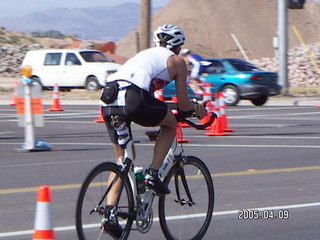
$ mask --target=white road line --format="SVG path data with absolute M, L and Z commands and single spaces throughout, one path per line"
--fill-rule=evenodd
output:
M 249 119 L 254 118 L 256 119 L 258 117 L 266 117 L 270 118 L 282 116 L 295 116 L 312 115 L 320 115 L 320 112 L 308 112 L 304 113 L 288 113 L 270 114 L 261 114 L 249 115 L 235 116 L 229 117 L 233 119 L 238 119 L 247 118 Z M 291 119 L 286 119 L 289 120 Z
M 261 211 L 268 210 L 281 210 L 296 209 L 314 207 L 318 207 L 320 206 L 320 202 L 315 202 L 313 203 L 306 203 L 289 205 L 275 206 L 266 207 L 252 208 L 253 209 Z M 15 236 L 28 235 L 33 234 L 33 230 L 27 230 L 23 231 L 19 231 L 11 232 L 0 233 L 0 238 L 11 237 Z M 190 217 L 197 218 L 204 217 L 206 213 L 198 213 L 200 214 L 189 215 L 185 215 L 171 216 L 166 219 L 170 220 L 189 219 Z M 228 215 L 234 215 L 238 214 L 239 210 L 229 210 L 225 211 L 214 212 L 212 217 L 216 217 Z M 59 232 L 75 230 L 75 226 L 66 226 L 64 227 L 58 227 L 54 228 L 54 232 Z M 90 228 L 99 226 L 99 224 L 91 224 L 87 226 L 86 227 L 86 228 Z M 154 218 L 154 222 L 158 222 L 160 218 Z
M 297 148 L 316 149 L 320 148 L 320 146 L 308 145 L 278 145 L 280 144 L 274 145 L 263 145 L 259 144 L 255 145 L 243 145 L 239 144 L 235 145 L 227 144 L 196 144 L 188 143 L 184 145 L 187 147 L 198 147 L 203 148 L 210 147 L 214 147 L 235 148 Z M 53 147 L 59 145 L 66 145 L 85 146 L 112 146 L 112 144 L 110 143 L 60 143 L 56 143 L 50 142 L 50 143 Z M 154 143 L 136 143 L 137 145 L 144 146 L 154 146 Z M 0 145 L 16 145 L 20 143 L 18 143 L 0 143 Z
M 236 139 L 262 139 L 266 140 L 271 139 L 295 139 L 312 140 L 318 140 L 320 139 L 320 135 L 319 137 L 309 136 L 304 137 L 298 136 L 250 136 L 243 135 L 239 136 L 227 136 L 228 140 L 229 138 Z M 187 135 L 185 134 L 182 136 L 186 137 L 199 138 L 203 138 L 203 137 L 207 138 L 207 136 L 205 135 Z

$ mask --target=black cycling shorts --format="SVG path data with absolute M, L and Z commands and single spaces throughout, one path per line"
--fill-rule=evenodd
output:
M 133 122 L 145 127 L 151 127 L 158 126 L 165 117 L 168 111 L 168 105 L 164 102 L 157 99 L 152 96 L 151 93 L 144 90 L 140 88 L 135 85 L 131 84 L 127 89 L 125 97 L 125 106 L 111 106 L 103 107 L 102 111 L 106 126 L 108 130 L 110 138 L 113 143 L 118 143 L 117 141 L 118 137 L 116 132 L 113 128 L 110 123 L 110 115 L 118 115 L 123 116 L 126 120 L 131 133 L 130 123 Z

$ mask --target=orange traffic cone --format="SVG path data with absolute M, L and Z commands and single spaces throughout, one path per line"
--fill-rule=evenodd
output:
M 213 103 L 212 102 L 211 85 L 210 83 L 204 83 L 205 87 L 204 86 L 203 101 L 207 101 L 206 108 L 207 112 L 209 113 L 214 111 Z M 208 122 L 210 118 L 210 114 L 208 114 L 203 118 L 202 118 L 200 122 L 202 125 Z M 211 127 L 206 128 L 208 129 Z
M 179 122 L 178 125 L 180 127 L 182 127 L 187 128 L 185 127 L 190 127 L 190 125 L 185 122 Z
M 191 141 L 189 140 L 191 139 L 187 139 L 183 138 L 182 131 L 180 127 L 177 127 L 176 132 L 176 136 L 178 143 L 187 142 Z
M 213 101 L 211 100 L 210 99 L 207 103 L 206 107 L 207 113 L 207 114 L 204 118 L 200 119 L 202 120 L 200 121 L 201 125 L 205 124 L 209 121 L 210 117 L 210 113 L 213 112 L 214 112 L 215 108 L 214 110 Z M 209 129 L 210 129 L 210 125 L 209 127 L 206 128 Z
M 50 188 L 44 185 L 39 187 L 39 189 L 37 197 L 37 202 L 35 220 L 34 231 L 33 236 L 33 240 L 42 240 L 55 239 L 55 234 L 53 228 L 52 220 L 51 215 L 51 209 L 50 202 L 51 204 Z
M 206 107 L 207 111 L 210 112 L 214 112 L 216 115 L 218 117 L 220 113 L 219 102 L 219 94 L 217 93 L 215 94 L 215 98 L 214 105 L 212 100 L 208 102 L 207 106 Z M 207 119 L 202 119 L 201 124 L 205 124 L 209 119 L 210 115 L 208 114 L 205 118 Z M 206 128 L 209 129 L 214 128 L 214 127 L 216 123 L 216 121 L 215 121 L 208 127 Z
M 100 107 L 99 114 L 99 115 L 98 119 L 94 120 L 96 123 L 104 123 L 105 122 L 103 116 L 102 111 L 102 107 Z
M 53 94 L 53 103 L 51 107 L 51 108 L 47 109 L 50 111 L 62 111 L 65 109 L 61 108 L 60 102 L 59 91 L 59 87 L 57 83 L 54 85 Z
M 222 130 L 226 132 L 232 132 L 236 130 L 234 129 L 232 129 L 228 127 L 228 121 L 226 111 L 226 106 L 224 100 L 224 96 L 223 92 L 220 92 L 219 95 L 220 108 L 221 122 L 222 126 Z
M 217 117 L 213 123 L 209 128 L 210 128 L 210 131 L 206 133 L 204 133 L 208 136 L 225 136 L 230 135 L 222 131 L 222 125 L 220 111 L 219 95 L 217 92 L 215 95 L 215 107 L 216 107 L 214 112 L 217 116 Z
M 9 105 L 13 106 L 17 105 L 17 97 L 18 99 L 17 92 L 17 88 L 19 84 L 19 81 L 16 81 L 15 84 L 16 85 L 13 90 L 13 92 L 12 103 Z
M 185 122 L 178 122 L 178 127 L 190 127 L 190 125 Z M 178 101 L 176 96 L 173 96 L 171 99 L 171 100 L 173 103 L 177 103 Z

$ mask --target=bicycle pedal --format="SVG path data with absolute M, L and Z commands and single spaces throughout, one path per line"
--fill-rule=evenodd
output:
M 183 205 L 190 204 L 188 203 L 187 202 L 187 201 L 183 199 L 179 200 L 173 200 L 177 203 L 178 203 L 183 206 Z

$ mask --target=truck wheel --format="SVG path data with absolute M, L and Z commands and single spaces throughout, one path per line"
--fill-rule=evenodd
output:
M 41 89 L 41 90 L 45 90 L 45 89 L 42 84 L 40 78 L 36 76 L 32 76 L 34 77 L 31 77 L 33 81 L 33 85 L 34 84 L 40 85 Z
M 89 78 L 88 76 L 86 83 L 86 87 L 87 91 L 95 91 L 100 89 L 101 87 L 98 82 L 96 78 L 97 77 L 90 76 Z

